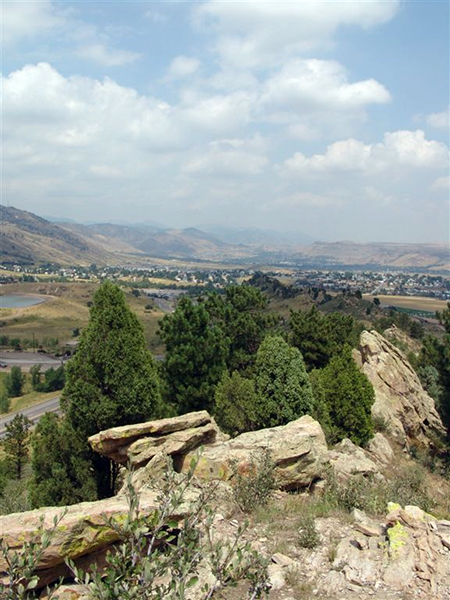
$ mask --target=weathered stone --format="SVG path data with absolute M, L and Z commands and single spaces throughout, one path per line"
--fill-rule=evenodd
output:
M 57 600 L 89 600 L 89 590 L 87 586 L 75 584 L 71 584 L 69 585 L 63 585 L 59 587 L 55 595 L 49 596 L 47 591 L 40 595 L 40 600 L 50 600 L 50 598 Z
M 283 554 L 279 553 L 275 553 L 271 558 L 272 562 L 282 567 L 286 567 L 292 565 L 293 561 L 293 559 Z
M 384 421 L 398 441 L 406 446 L 412 441 L 418 442 L 428 446 L 430 442 L 430 436 L 443 434 L 445 431 L 435 407 L 434 401 L 424 390 L 417 375 L 401 351 L 376 331 L 363 331 L 360 338 L 359 361 L 362 366 L 362 370 L 370 380 L 375 390 L 375 401 L 372 408 L 372 416 Z
M 147 422 L 143 423 L 112 428 L 101 432 L 89 438 L 89 442 L 93 450 L 120 463 L 126 462 L 126 448 L 139 439 L 152 436 L 156 438 L 171 433 L 204 426 L 211 423 L 211 418 L 207 411 L 198 411 L 176 417 Z M 214 423 L 212 426 L 217 430 L 217 426 Z
M 354 526 L 356 530 L 357 530 L 365 535 L 369 537 L 376 537 L 380 536 L 381 532 L 380 527 L 377 525 L 371 525 L 366 523 L 356 522 Z
M 394 457 L 394 453 L 388 441 L 381 433 L 377 432 L 373 438 L 369 442 L 367 446 L 367 450 L 374 459 L 383 465 L 387 465 L 392 461 Z
M 157 437 L 148 437 L 135 441 L 131 445 L 120 450 L 120 454 L 116 452 L 116 460 L 124 464 L 128 463 L 133 467 L 139 467 L 146 464 L 158 453 L 169 455 L 185 454 L 190 451 L 204 444 L 210 443 L 214 441 L 216 436 L 216 428 L 209 422 L 208 424 L 198 427 L 175 432 Z M 119 455 L 122 460 L 118 460 Z
M 41 522 L 43 530 L 54 530 L 50 545 L 43 554 L 37 567 L 37 572 L 41 579 L 41 585 L 45 585 L 68 572 L 63 563 L 66 558 L 76 560 L 88 557 L 88 561 L 83 561 L 83 569 L 92 561 L 98 562 L 98 555 L 118 541 L 119 535 L 106 521 L 109 517 L 119 525 L 128 513 L 127 499 L 122 496 L 94 502 L 88 502 L 65 507 L 44 508 L 28 512 L 12 514 L 0 517 L 0 529 L 3 539 L 13 551 L 19 551 L 25 542 L 39 538 Z M 151 514 L 157 507 L 157 493 L 153 491 L 143 491 L 140 496 L 140 511 L 142 515 Z M 190 505 L 198 493 L 194 490 L 190 490 L 185 499 L 185 503 L 175 510 L 174 519 L 181 519 L 188 514 Z M 7 564 L 4 557 L 0 555 L 0 581 L 7 571 Z M 54 519 L 60 519 L 55 528 Z
M 231 480 L 233 476 L 233 463 L 240 474 L 247 472 L 252 468 L 252 461 L 268 450 L 275 467 L 274 471 L 277 482 L 277 486 L 281 489 L 295 489 L 308 486 L 315 480 L 323 477 L 327 460 L 327 448 L 325 438 L 319 423 L 309 416 L 305 416 L 286 425 L 253 432 L 245 433 L 224 443 L 210 445 L 205 447 L 196 469 L 196 476 L 203 479 Z M 188 453 L 185 457 L 180 457 L 179 464 L 174 464 L 177 470 L 187 470 L 194 453 Z
M 363 450 L 354 444 L 349 439 L 345 439 L 335 446 L 333 450 L 328 452 L 328 458 L 332 466 L 338 480 L 345 481 L 349 479 L 352 475 L 375 476 L 380 476 L 378 465 L 371 460 Z

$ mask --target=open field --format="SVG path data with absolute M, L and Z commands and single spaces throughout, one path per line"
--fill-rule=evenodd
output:
M 447 301 L 424 297 L 407 296 L 377 295 L 377 296 L 382 304 L 387 305 L 398 306 L 398 307 L 430 312 L 443 311 L 447 306 Z M 373 295 L 366 294 L 362 296 L 368 300 L 373 300 Z
M 4 294 L 41 294 L 49 297 L 46 302 L 26 308 L 16 309 L 0 309 L 0 335 L 30 339 L 41 341 L 45 338 L 57 338 L 61 347 L 73 338 L 74 329 L 81 329 L 87 324 L 89 317 L 89 309 L 88 304 L 92 299 L 93 295 L 98 288 L 98 284 L 85 282 L 57 283 L 40 283 L 23 283 L 7 284 L 1 287 Z M 126 288 L 125 295 L 130 306 L 137 315 L 143 326 L 148 346 L 153 353 L 158 354 L 162 351 L 161 345 L 156 335 L 158 321 L 162 318 L 163 314 L 159 309 L 147 310 L 146 306 L 152 303 L 150 299 L 143 296 L 136 298 Z

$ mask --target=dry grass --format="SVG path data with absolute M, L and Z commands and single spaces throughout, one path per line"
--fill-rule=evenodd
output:
M 377 295 L 381 303 L 389 305 L 418 310 L 428 311 L 430 312 L 441 311 L 445 309 L 447 305 L 446 301 L 433 298 L 408 296 Z M 373 295 L 363 295 L 364 299 L 373 300 Z
M 61 345 L 72 339 L 73 330 L 77 328 L 81 329 L 87 324 L 89 317 L 89 308 L 87 304 L 92 300 L 93 295 L 98 288 L 98 284 L 85 282 L 55 283 L 41 282 L 37 283 L 17 283 L 4 286 L 4 293 L 29 294 L 43 294 L 49 298 L 44 303 L 21 309 L 0 309 L 1 334 L 16 337 L 32 339 L 41 340 L 46 337 L 57 338 Z M 158 310 L 149 311 L 144 308 L 151 302 L 147 297 L 136 298 L 131 294 L 131 290 L 125 290 L 125 295 L 130 306 L 137 315 L 143 326 L 147 343 L 152 352 L 156 354 L 162 353 L 162 346 L 159 339 L 156 335 L 159 320 L 163 317 L 163 313 Z

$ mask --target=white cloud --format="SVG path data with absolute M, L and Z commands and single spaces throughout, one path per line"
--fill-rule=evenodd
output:
M 82 58 L 96 63 L 102 66 L 108 67 L 121 66 L 133 63 L 141 57 L 141 54 L 124 50 L 109 48 L 100 43 L 95 43 L 80 47 L 76 52 L 76 55 Z
M 188 77 L 196 73 L 200 66 L 200 61 L 194 58 L 182 55 L 181 55 L 174 58 L 171 63 L 168 70 L 168 74 L 169 78 L 181 78 Z
M 280 196 L 268 204 L 268 208 L 273 209 L 275 207 L 285 208 L 289 209 L 301 207 L 319 207 L 334 206 L 334 207 L 342 205 L 342 199 L 310 192 L 296 192 L 291 194 Z
M 45 35 L 49 30 L 61 27 L 65 24 L 65 19 L 63 15 L 56 12 L 50 0 L 42 0 L 38 2 L 2 2 L 1 19 L 2 43 L 8 46 L 16 43 L 25 38 L 31 38 L 40 35 Z
M 199 5 L 195 12 L 195 22 L 209 31 L 212 30 L 219 34 L 216 49 L 223 61 L 241 67 L 260 67 L 284 60 L 294 53 L 307 52 L 327 45 L 338 28 L 342 26 L 356 26 L 367 28 L 389 21 L 396 13 L 400 5 L 399 0 L 373 0 L 369 2 L 340 1 L 328 3 L 299 0 L 289 2 L 250 0 L 243 2 L 225 2 L 218 0 L 212 0 Z
M 450 105 L 447 109 L 439 113 L 434 113 L 427 115 L 426 119 L 426 123 L 430 126 L 437 129 L 448 129 L 450 122 Z
M 242 140 L 236 139 L 216 141 L 209 144 L 205 153 L 195 155 L 187 161 L 183 167 L 183 172 L 189 175 L 200 175 L 224 177 L 232 176 L 233 177 L 259 175 L 268 163 L 268 159 L 261 152 L 265 146 L 261 139 L 257 138 L 256 140 Z
M 285 105 L 292 110 L 298 111 L 307 110 L 316 112 L 324 108 L 329 111 L 332 107 L 335 112 L 359 110 L 371 103 L 386 103 L 390 101 L 390 95 L 384 86 L 373 79 L 350 83 L 345 68 L 338 62 L 313 59 L 303 60 L 292 60 L 265 82 L 261 102 L 267 104 Z
M 426 140 L 423 130 L 415 131 L 398 131 L 385 134 L 384 141 L 376 144 L 366 144 L 353 138 L 336 142 L 328 146 L 325 153 L 307 157 L 301 152 L 296 153 L 284 162 L 282 172 L 287 175 L 341 172 L 356 172 L 372 174 L 388 170 L 395 170 L 402 167 L 413 168 L 444 168 L 448 166 L 449 156 L 449 150 L 442 142 Z
M 431 187 L 432 191 L 450 190 L 450 176 L 444 176 L 436 179 L 433 183 Z

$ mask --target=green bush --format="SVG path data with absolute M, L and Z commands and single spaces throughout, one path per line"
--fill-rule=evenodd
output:
M 246 473 L 240 473 L 236 464 L 232 464 L 233 474 L 233 488 L 234 498 L 239 508 L 244 512 L 250 512 L 259 506 L 266 505 L 270 498 L 271 494 L 275 487 L 274 464 L 271 458 L 270 452 L 266 448 L 261 455 L 257 456 L 252 454 L 249 467 Z
M 299 532 L 297 540 L 300 547 L 305 548 L 312 549 L 318 546 L 320 541 L 320 538 L 316 528 L 314 519 L 311 514 L 305 513 L 301 518 L 299 522 Z
M 187 500 L 187 491 L 193 491 L 192 484 L 197 460 L 193 459 L 187 475 L 178 475 L 168 466 L 165 477 L 160 480 L 157 510 L 147 516 L 140 511 L 139 498 L 129 479 L 127 485 L 128 513 L 126 519 L 117 520 L 105 517 L 105 524 L 116 531 L 121 541 L 107 554 L 105 567 L 100 573 L 94 565 L 86 572 L 79 570 L 71 560 L 66 561 L 73 574 L 75 581 L 85 587 L 91 600 L 186 600 L 186 591 L 198 583 L 201 568 L 207 565 L 211 572 L 211 578 L 198 591 L 197 600 L 210 600 L 217 589 L 235 586 L 241 580 L 247 581 L 247 599 L 254 600 L 268 594 L 269 587 L 266 562 L 243 539 L 247 525 L 240 526 L 231 540 L 216 539 L 213 533 L 214 512 L 210 505 L 216 488 L 211 487 L 198 490 L 196 499 L 192 501 L 188 515 L 180 520 L 180 508 Z M 49 532 L 44 531 L 42 524 L 35 539 L 25 544 L 20 551 L 11 551 L 4 541 L 0 539 L 0 551 L 8 565 L 8 577 L 0 586 L 0 598 L 7 600 L 36 600 L 39 596 L 35 590 L 38 583 L 35 571 L 64 513 Z M 58 584 L 48 598 L 56 598 Z

